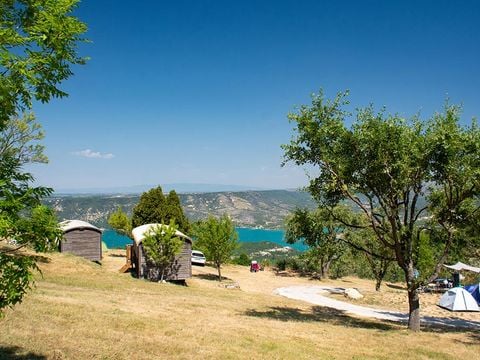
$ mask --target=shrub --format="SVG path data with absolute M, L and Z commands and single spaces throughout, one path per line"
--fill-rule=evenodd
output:
M 239 256 L 233 259 L 233 263 L 238 265 L 249 266 L 251 263 L 251 258 L 245 253 L 241 253 Z

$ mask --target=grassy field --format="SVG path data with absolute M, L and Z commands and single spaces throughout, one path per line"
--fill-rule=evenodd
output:
M 36 288 L 27 295 L 23 303 L 6 312 L 4 318 L 0 320 L 0 359 L 254 359 L 441 359 L 476 358 L 480 352 L 480 333 L 456 329 L 426 329 L 418 334 L 410 333 L 401 325 L 350 317 L 334 310 L 287 299 L 271 294 L 276 287 L 303 284 L 322 284 L 326 283 L 268 271 L 251 274 L 246 267 L 234 266 L 226 267 L 223 272 L 228 279 L 224 283 L 237 283 L 241 289 L 229 289 L 215 281 L 213 268 L 195 268 L 194 277 L 184 286 L 146 282 L 115 271 L 125 262 L 120 252 L 106 253 L 102 266 L 69 255 L 53 254 L 44 257 L 40 265 L 44 276 L 38 278 Z M 347 279 L 333 284 L 350 284 L 356 279 Z M 360 282 L 364 287 L 369 282 Z

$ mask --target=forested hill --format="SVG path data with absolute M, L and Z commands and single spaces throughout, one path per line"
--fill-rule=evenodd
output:
M 267 228 L 281 228 L 287 215 L 297 207 L 315 208 L 315 203 L 308 193 L 298 191 L 276 190 L 262 191 L 225 192 L 185 194 L 179 194 L 180 199 L 184 210 L 189 219 L 196 220 L 206 218 L 208 214 L 219 215 L 226 213 L 230 215 L 237 226 L 244 227 L 252 227 L 259 226 Z M 132 208 L 138 203 L 140 195 L 66 195 L 62 196 L 54 196 L 45 200 L 45 203 L 56 210 L 60 220 L 69 219 L 79 219 L 87 221 L 102 228 L 108 227 L 107 222 L 108 216 L 120 206 L 131 215 Z

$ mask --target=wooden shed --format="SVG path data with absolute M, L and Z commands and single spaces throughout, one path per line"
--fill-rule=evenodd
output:
M 146 235 L 155 228 L 159 226 L 167 226 L 169 225 L 155 224 L 147 224 L 135 228 L 131 231 L 134 238 L 132 252 L 132 262 L 134 265 L 134 270 L 138 278 L 155 279 L 157 276 L 155 269 L 148 264 L 142 242 Z M 191 254 L 192 246 L 192 241 L 189 237 L 177 230 L 175 235 L 184 240 L 183 247 L 179 255 L 176 256 L 174 261 L 168 269 L 165 275 L 165 280 L 184 280 L 192 276 Z
M 79 220 L 66 220 L 59 224 L 64 233 L 64 238 L 60 245 L 60 252 L 68 252 L 78 256 L 80 256 L 92 261 L 101 261 L 102 257 L 102 245 L 101 240 L 102 230 L 87 222 Z

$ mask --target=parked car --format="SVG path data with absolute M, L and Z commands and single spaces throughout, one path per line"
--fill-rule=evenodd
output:
M 196 250 L 192 250 L 192 254 L 191 259 L 192 264 L 196 265 L 205 266 L 206 260 L 205 255 L 200 251 Z

